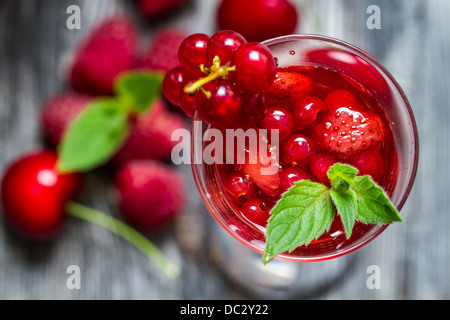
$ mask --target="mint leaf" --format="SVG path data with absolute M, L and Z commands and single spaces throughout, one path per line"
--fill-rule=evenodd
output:
M 161 95 L 161 87 L 163 79 L 163 75 L 158 73 L 151 73 L 140 71 L 132 71 L 120 76 L 115 85 L 116 96 L 121 104 L 128 109 L 143 113 L 149 110 L 155 99 Z
M 336 206 L 338 214 L 339 214 L 342 220 L 347 238 L 348 239 L 351 237 L 352 231 L 357 215 L 357 199 L 356 194 L 351 188 L 347 191 L 340 192 L 334 189 L 330 189 L 330 194 L 334 204 Z
M 117 101 L 112 98 L 102 98 L 95 101 L 83 112 L 75 120 L 69 128 L 59 148 L 59 153 L 60 157 L 58 165 L 60 170 L 64 172 L 84 172 L 106 163 L 121 145 L 127 136 L 129 127 L 128 118 L 128 113 Z
M 266 233 L 266 246 L 263 258 L 263 263 L 268 263 L 278 255 L 286 251 L 290 252 L 299 246 L 308 244 L 313 240 L 317 238 L 330 228 L 333 220 L 335 211 L 328 188 L 325 185 L 305 180 L 296 183 L 296 184 L 283 195 L 283 197 L 274 208 L 271 213 Z
M 357 169 L 351 166 L 338 163 L 330 168 L 327 174 L 333 188 L 338 191 L 348 191 L 351 183 L 354 179 L 358 173 Z
M 366 223 L 374 223 L 372 224 L 400 222 L 402 221 L 396 208 L 392 204 L 382 188 L 377 185 L 369 176 L 360 176 L 355 178 L 351 185 L 352 190 L 354 190 L 357 198 L 357 204 L 358 210 L 356 219 L 361 222 Z

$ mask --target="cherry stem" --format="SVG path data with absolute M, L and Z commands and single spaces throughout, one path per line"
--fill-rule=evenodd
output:
M 228 76 L 230 71 L 236 71 L 236 66 L 230 67 L 221 66 L 220 58 L 216 56 L 213 61 L 213 64 L 209 70 L 210 74 L 207 76 L 198 80 L 191 85 L 187 85 L 184 89 L 185 93 L 190 95 L 194 94 L 197 90 L 202 88 L 206 84 L 213 81 L 221 76 Z M 211 95 L 211 93 L 204 90 L 202 90 L 208 99 Z M 202 64 L 201 70 L 205 72 L 207 70 Z
M 121 237 L 133 245 L 145 255 L 170 278 L 175 278 L 179 276 L 180 271 L 178 267 L 166 258 L 166 257 L 152 242 L 143 235 L 131 227 L 124 223 L 104 213 L 74 202 L 69 202 L 66 206 L 66 212 L 71 215 L 80 219 L 90 222 L 110 231 Z

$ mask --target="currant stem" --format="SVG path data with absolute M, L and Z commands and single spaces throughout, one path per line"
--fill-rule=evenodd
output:
M 210 69 L 206 69 L 203 64 L 199 68 L 204 72 L 207 70 L 211 73 L 207 76 L 198 80 L 192 84 L 185 87 L 184 89 L 185 93 L 190 95 L 194 94 L 197 90 L 201 88 L 206 84 L 213 81 L 221 76 L 228 76 L 230 71 L 236 71 L 236 66 L 229 67 L 221 66 L 220 58 L 216 56 L 213 61 L 213 64 Z M 203 92 L 208 96 L 207 92 Z
M 93 223 L 112 232 L 121 237 L 133 245 L 145 255 L 170 278 L 177 278 L 180 272 L 178 267 L 166 258 L 166 256 L 150 241 L 144 236 L 133 228 L 122 222 L 104 213 L 74 202 L 69 202 L 66 206 L 66 212 L 71 215 L 80 219 Z

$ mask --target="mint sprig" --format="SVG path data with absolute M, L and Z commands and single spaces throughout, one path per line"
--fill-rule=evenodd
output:
M 133 71 L 122 74 L 118 79 L 115 86 L 115 95 L 111 97 L 100 97 L 94 100 L 73 122 L 68 129 L 59 148 L 59 158 L 58 169 L 63 172 L 86 172 L 105 164 L 121 147 L 128 135 L 130 126 L 130 117 L 135 114 L 141 114 L 149 111 L 153 103 L 161 94 L 162 75 L 158 73 L 148 73 L 140 71 Z
M 298 182 L 284 194 L 282 198 L 272 210 L 266 232 L 266 245 L 262 260 L 265 264 L 273 260 L 276 256 L 285 252 L 291 252 L 299 246 L 307 245 L 329 230 L 334 219 L 336 210 L 342 220 L 347 239 L 351 237 L 353 227 L 356 221 L 375 224 L 397 222 L 402 221 L 397 210 L 390 201 L 384 190 L 373 181 L 370 176 L 357 176 L 358 170 L 351 166 L 338 163 L 331 167 L 328 172 L 331 184 L 331 188 L 319 183 L 303 180 Z

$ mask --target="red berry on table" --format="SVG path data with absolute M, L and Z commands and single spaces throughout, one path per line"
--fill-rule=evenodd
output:
M 203 121 L 215 126 L 224 126 L 229 124 L 236 119 L 240 112 L 242 107 L 242 99 L 239 90 L 228 80 L 219 78 L 204 85 L 202 90 L 197 93 L 197 110 L 199 118 Z
M 54 147 L 60 143 L 68 127 L 75 119 L 93 100 L 92 96 L 74 93 L 66 93 L 60 94 L 48 98 L 44 103 L 41 112 L 41 124 L 46 140 Z
M 250 177 L 239 172 L 235 171 L 231 171 L 226 175 L 224 183 L 224 188 L 230 195 L 236 199 L 243 199 L 243 198 L 247 199 L 254 194 L 256 190 L 255 186 Z
M 132 161 L 120 168 L 115 177 L 115 186 L 119 208 L 124 216 L 139 228 L 146 231 L 157 231 L 176 217 L 182 210 L 186 200 L 186 196 L 183 176 L 172 168 L 158 162 L 150 161 Z
M 266 204 L 261 198 L 256 197 L 250 199 L 243 203 L 241 209 L 242 213 L 246 218 L 252 222 L 262 226 L 265 226 L 270 216 L 270 214 Z
M 15 161 L 9 166 L 4 174 L 2 181 L 2 185 L 1 198 L 5 215 L 12 224 L 21 234 L 34 238 L 45 238 L 54 234 L 61 226 L 64 220 L 66 203 L 80 191 L 82 183 L 82 175 L 77 173 L 63 174 L 56 171 L 56 164 L 58 160 L 58 156 L 55 152 L 46 150 L 23 156 Z
M 311 79 L 308 77 L 299 73 L 291 72 L 280 71 L 276 73 L 275 79 L 271 86 L 267 91 L 267 98 L 277 101 L 280 100 L 285 100 L 286 106 L 289 110 L 292 110 L 297 101 L 310 91 L 312 83 Z
M 281 147 L 281 157 L 284 162 L 290 164 L 301 167 L 305 167 L 308 166 L 315 154 L 315 149 L 313 141 L 303 135 L 299 134 L 294 134 L 289 137 L 286 141 L 284 141 Z
M 270 131 L 274 129 L 279 131 L 279 141 L 282 141 L 288 138 L 292 133 L 294 129 L 294 119 L 291 113 L 287 109 L 280 107 L 269 107 L 266 112 L 264 118 L 260 121 L 259 126 L 260 129 L 267 129 L 270 136 Z
M 183 67 L 194 72 L 201 73 L 200 65 L 204 65 L 205 67 L 209 67 L 209 61 L 207 57 L 206 51 L 207 45 L 211 37 L 205 34 L 197 33 L 198 34 L 193 34 L 186 38 L 181 44 L 179 48 L 179 59 Z
M 181 65 L 178 54 L 178 50 L 181 44 L 187 36 L 185 32 L 177 29 L 162 29 L 154 35 L 150 44 L 146 51 L 141 64 L 141 68 L 156 71 L 167 72 L 170 70 Z
M 268 48 L 261 44 L 253 42 L 242 45 L 238 50 L 237 50 L 231 62 L 231 65 L 236 67 L 236 71 L 232 73 L 231 77 L 235 80 L 237 84 L 242 91 L 255 92 L 260 92 L 270 87 L 275 79 L 276 69 L 276 65 L 274 57 Z
M 111 161 L 116 165 L 122 165 L 129 161 L 141 159 L 146 160 L 165 160 L 169 158 L 173 148 L 178 142 L 170 140 L 175 129 L 185 128 L 186 125 L 183 119 L 178 115 L 165 110 L 165 103 L 161 100 L 157 100 L 149 111 L 144 114 L 137 117 L 132 124 L 129 134 L 121 149 L 116 153 Z
M 352 109 L 342 107 L 329 114 L 315 130 L 316 136 L 322 149 L 342 160 L 352 158 L 372 146 L 382 142 L 384 138 L 383 135 L 383 127 L 380 119 L 375 115 Z
M 176 9 L 186 2 L 188 0 L 139 0 L 139 8 L 143 15 L 149 18 L 157 18 L 170 12 Z
M 294 107 L 293 115 L 297 128 L 302 129 L 308 129 L 314 127 L 320 120 L 322 114 L 328 111 L 326 104 L 320 99 L 313 96 L 304 96 L 298 100 Z
M 327 174 L 331 166 L 332 166 L 337 162 L 334 158 L 329 155 L 325 154 L 317 154 L 312 160 L 310 166 L 310 170 L 316 178 L 317 178 L 319 182 L 324 183 L 326 184 L 330 182 L 330 181 Z
M 292 5 L 290 1 L 284 0 L 223 0 L 218 9 L 218 22 L 220 29 L 233 30 L 243 35 L 249 41 L 257 41 L 259 42 L 280 36 L 292 34 L 294 33 L 298 24 L 299 17 L 296 8 Z
M 208 43 L 206 52 L 210 64 L 212 64 L 215 57 L 218 56 L 221 62 L 221 65 L 225 65 L 231 61 L 235 53 L 243 44 L 247 43 L 246 39 L 238 33 L 230 30 L 222 30 L 213 35 L 210 39 Z
M 135 25 L 128 18 L 121 16 L 116 16 L 104 20 L 95 28 L 79 49 L 71 68 L 70 79 L 73 88 L 78 91 L 99 95 L 109 95 L 113 93 L 113 88 L 116 77 L 123 72 L 127 71 L 134 68 L 136 64 L 137 31 Z
M 296 182 L 303 180 L 309 180 L 310 178 L 308 174 L 304 171 L 301 169 L 297 167 L 286 167 L 281 170 L 280 177 L 280 186 L 283 192 L 284 192 L 291 188 L 295 183 Z

